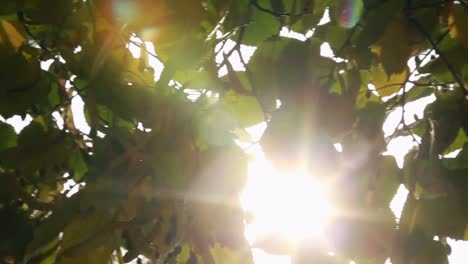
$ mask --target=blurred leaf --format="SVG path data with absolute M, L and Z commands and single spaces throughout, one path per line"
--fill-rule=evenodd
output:
M 409 70 L 410 69 L 406 68 L 401 72 L 389 75 L 384 71 L 380 65 L 376 66 L 372 66 L 371 71 L 372 81 L 377 91 L 381 97 L 389 96 L 399 91 L 406 81 L 409 75 Z
M 77 149 L 72 155 L 70 158 L 69 163 L 70 168 L 73 169 L 73 178 L 75 181 L 79 181 L 84 175 L 88 170 L 88 166 L 84 160 L 81 152 Z
M 10 148 L 15 147 L 17 144 L 17 135 L 13 127 L 6 123 L 1 123 L 0 121 L 0 139 L 1 137 L 0 144 L 0 151 Z
M 58 24 L 63 23 L 65 19 L 72 11 L 73 3 L 71 0 L 67 0 L 61 1 L 57 3 L 53 0 L 47 0 L 38 2 L 30 0 L 26 0 L 25 7 L 25 14 L 27 18 L 37 23 L 50 24 Z
M 11 256 L 15 259 L 21 260 L 25 251 L 27 243 L 32 239 L 33 231 L 33 221 L 29 219 L 26 211 L 20 208 L 8 205 L 5 205 L 0 208 L 0 246 L 2 254 L 2 257 Z
M 46 244 L 57 238 L 59 234 L 69 222 L 78 217 L 79 206 L 79 202 L 78 195 L 69 199 L 65 200 L 61 206 L 55 209 L 51 215 L 43 220 L 35 227 L 34 234 L 34 239 L 29 242 L 27 248 L 27 252 L 26 256 L 33 256 Z
M 270 37 L 279 33 L 280 27 L 280 22 L 278 18 L 272 15 L 258 10 L 250 6 L 251 10 L 251 20 L 249 21 L 245 30 L 244 36 L 242 39 L 243 44 L 248 45 L 258 45 L 262 41 Z M 258 3 L 263 7 L 271 10 L 270 1 L 266 0 L 258 0 Z M 242 1 L 234 1 L 237 2 L 245 2 L 241 0 Z M 244 26 L 243 24 L 238 26 Z
M 0 9 L 0 15 L 5 15 L 15 13 L 21 9 L 23 4 L 22 2 L 19 2 L 15 0 L 5 0 L 2 5 Z
M 109 231 L 108 229 L 104 229 L 95 236 L 91 238 L 86 242 L 64 251 L 63 252 L 59 259 L 60 262 L 66 264 L 91 263 L 105 263 L 109 261 L 111 254 L 115 247 L 116 241 L 119 237 L 119 231 Z
M 231 251 L 233 250 L 226 248 L 225 248 L 218 244 L 214 244 L 216 245 L 210 250 L 214 260 L 216 264 L 217 263 L 235 264 L 240 263 L 252 264 L 254 263 L 252 257 L 248 254 L 242 254 L 242 252 Z
M 17 50 L 26 40 L 23 34 L 19 29 L 20 25 L 9 22 L 1 19 L 0 24 L 0 44 L 13 47 Z
M 456 137 L 452 143 L 444 152 L 446 154 L 450 153 L 456 150 L 462 149 L 465 143 L 468 143 L 468 137 L 463 129 L 460 128 Z
M 240 125 L 243 127 L 248 127 L 259 123 L 264 121 L 264 116 L 263 111 L 256 97 L 237 94 L 234 92 L 228 92 L 221 96 L 221 106 L 227 110 L 227 112 L 231 113 L 234 118 L 239 121 Z
M 380 165 L 378 170 L 378 174 L 376 178 L 376 192 L 383 200 L 385 204 L 390 204 L 396 193 L 400 184 L 400 171 L 394 158 L 390 156 L 382 156 Z
M 465 143 L 462 149 L 455 158 L 447 158 L 443 159 L 443 165 L 449 169 L 459 169 L 468 168 L 468 143 Z
M 386 31 L 385 29 L 394 21 L 394 17 L 398 14 L 403 7 L 403 2 L 396 0 L 389 1 L 382 2 L 378 1 L 372 6 L 372 10 L 360 21 L 365 25 L 362 29 L 357 32 L 355 40 L 358 48 L 363 49 L 367 49 L 378 41 Z M 366 8 L 366 1 L 363 2 Z
M 88 240 L 105 227 L 107 227 L 110 221 L 110 216 L 103 212 L 96 212 L 85 216 L 79 217 L 64 228 L 64 233 L 62 243 L 62 250 L 66 250 L 81 244 Z
M 466 10 L 459 4 L 452 5 L 450 14 L 448 18 L 448 22 L 450 27 L 450 36 L 460 42 L 463 46 L 468 47 L 468 33 L 467 29 L 468 21 L 468 15 Z
M 360 129 L 362 134 L 369 138 L 373 138 L 382 132 L 382 126 L 385 119 L 385 107 L 383 104 L 375 102 L 368 102 L 365 108 L 359 110 L 357 114 L 359 120 L 358 125 L 358 129 Z

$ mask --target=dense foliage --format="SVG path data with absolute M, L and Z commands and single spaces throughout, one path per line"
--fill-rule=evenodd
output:
M 389 256 L 394 264 L 446 263 L 449 250 L 445 238 L 468 239 L 468 85 L 468 5 L 466 1 L 388 0 L 189 0 L 22 0 L 3 0 L 0 5 L 0 114 L 5 120 L 15 115 L 33 119 L 19 134 L 6 122 L 0 122 L 0 263 L 89 263 L 128 262 L 141 254 L 158 263 L 251 263 L 250 251 L 243 235 L 244 217 L 237 198 L 246 180 L 247 157 L 234 140 L 248 140 L 244 129 L 265 120 L 269 124 L 261 142 L 263 149 L 279 170 L 307 164 L 311 172 L 320 170 L 321 180 L 330 180 L 336 193 L 333 199 L 337 206 L 362 217 L 339 216 L 332 222 L 329 234 L 339 258 L 317 256 L 296 257 L 295 263 L 328 263 L 353 259 L 359 263 L 384 263 Z M 418 146 L 408 153 L 401 171 L 393 158 L 382 154 L 391 139 L 404 135 L 413 137 Z M 436 98 L 416 120 L 405 120 L 405 105 L 430 94 Z M 388 207 L 400 183 L 410 192 L 399 223 Z M 89 132 L 75 128 L 71 103 L 77 97 L 82 97 Z M 384 136 L 382 125 L 389 113 L 398 107 L 402 113 L 401 121 L 393 134 Z M 238 56 L 244 69 L 233 66 L 228 58 L 241 54 L 247 45 L 257 47 L 252 57 Z M 165 65 L 161 75 L 156 78 L 148 57 L 156 57 Z M 280 35 L 283 27 L 307 35 L 304 41 Z M 82 189 L 71 197 L 63 187 L 71 178 Z M 134 58 L 126 47 L 130 44 L 142 47 L 141 57 Z M 327 42 L 334 55 L 322 57 L 321 48 Z M 154 42 L 155 54 L 137 39 Z M 332 143 L 341 143 L 343 151 L 338 154 Z M 445 154 L 461 149 L 456 156 L 448 159 Z M 326 12 L 332 21 L 319 24 Z M 200 95 L 189 100 L 189 93 Z

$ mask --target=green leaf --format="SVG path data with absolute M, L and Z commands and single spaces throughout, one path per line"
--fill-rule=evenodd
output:
M 373 138 L 382 132 L 382 126 L 386 116 L 385 113 L 385 105 L 381 103 L 375 102 L 368 102 L 365 108 L 358 110 L 357 114 L 359 121 L 357 127 L 363 135 L 369 138 Z
M 201 114 L 196 120 L 195 125 L 196 141 L 199 146 L 214 145 L 219 145 L 221 146 L 230 144 L 233 138 L 231 132 L 238 126 L 235 119 L 225 110 L 218 106 L 214 106 L 201 113 Z
M 260 44 L 257 48 L 249 63 L 249 68 L 252 73 L 252 78 L 253 86 L 256 91 L 258 100 L 267 108 L 266 111 L 272 111 L 276 109 L 276 100 L 278 95 L 279 85 L 279 79 L 277 75 L 277 66 L 278 58 L 285 44 L 285 40 L 281 40 L 273 39 L 275 40 L 266 41 Z
M 242 252 L 240 252 L 234 251 L 228 248 L 226 248 L 216 243 L 210 250 L 213 257 L 215 264 L 219 263 L 234 264 L 241 263 L 252 264 L 254 263 L 252 257 L 248 254 L 242 254 Z
M 13 127 L 6 123 L 1 123 L 0 121 L 0 139 L 1 137 L 0 144 L 0 151 L 10 148 L 15 147 L 17 144 L 17 139 L 18 137 Z
M 356 44 L 359 49 L 367 49 L 378 41 L 384 33 L 386 28 L 388 24 L 392 23 L 396 14 L 398 14 L 403 7 L 403 2 L 396 0 L 392 0 L 383 2 L 379 1 L 372 6 L 372 10 L 369 11 L 367 15 L 363 17 L 361 21 L 363 25 L 362 29 L 358 29 L 356 36 L 353 40 Z
M 90 239 L 86 242 L 74 247 L 64 251 L 59 259 L 60 262 L 66 264 L 93 263 L 105 263 L 109 261 L 112 251 L 115 249 L 117 240 L 120 236 L 120 231 L 115 231 L 109 230 L 106 228 L 98 234 Z
M 444 152 L 444 154 L 447 154 L 452 152 L 456 150 L 462 149 L 465 143 L 468 143 L 468 137 L 465 133 L 465 131 L 461 128 L 460 128 L 456 137 L 452 143 Z
M 40 102 L 42 98 L 46 97 L 49 91 L 49 82 L 45 74 L 40 68 L 39 63 L 32 56 L 26 52 L 19 53 L 0 43 L 0 60 L 4 62 L 3 67 L 0 67 L 0 81 L 2 85 L 0 89 L 0 113 L 3 117 L 8 118 L 16 114 L 24 115 L 27 109 L 32 105 Z
M 245 30 L 244 35 L 242 39 L 243 44 L 256 46 L 257 45 L 264 40 L 270 37 L 279 33 L 280 27 L 280 20 L 276 17 L 270 14 L 261 11 L 251 6 L 251 18 Z M 259 0 L 258 3 L 264 7 L 271 10 L 270 4 L 268 0 Z M 238 2 L 244 2 L 242 1 L 235 1 Z
M 67 223 L 72 220 L 78 216 L 79 206 L 79 195 L 66 199 L 60 207 L 55 209 L 50 216 L 41 221 L 35 228 L 34 233 L 34 239 L 29 242 L 27 248 L 27 252 L 26 257 L 32 257 L 36 255 L 38 251 L 42 250 L 42 248 L 50 242 L 57 238 L 60 232 L 62 232 Z
M 108 227 L 112 216 L 107 213 L 100 211 L 102 212 L 96 212 L 78 217 L 72 222 L 65 226 L 63 233 L 63 239 L 61 245 L 63 251 L 70 249 L 84 243 L 95 236 L 104 229 Z
M 396 160 L 391 156 L 382 156 L 381 159 L 377 177 L 376 178 L 376 193 L 383 199 L 384 203 L 389 204 L 392 200 L 396 193 L 400 184 L 400 170 L 397 165 Z
M 446 168 L 451 169 L 467 169 L 468 167 L 468 143 L 465 143 L 462 149 L 455 158 L 447 158 L 443 159 L 443 163 Z
M 225 109 L 229 113 L 239 122 L 242 127 L 249 127 L 264 121 L 264 114 L 262 109 L 256 98 L 257 97 L 238 94 L 234 92 L 227 92 L 220 98 L 221 107 Z
M 77 149 L 71 156 L 68 163 L 71 169 L 73 169 L 73 178 L 75 181 L 79 181 L 85 174 L 88 170 L 88 166 L 84 160 L 83 155 L 80 150 Z

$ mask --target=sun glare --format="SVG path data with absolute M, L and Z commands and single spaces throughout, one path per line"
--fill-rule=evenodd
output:
M 332 209 L 326 198 L 326 192 L 324 187 L 318 183 L 313 181 L 312 177 L 300 171 L 292 169 L 287 175 L 279 174 L 274 170 L 270 162 L 260 156 L 249 163 L 249 180 L 241 198 L 242 204 L 245 210 L 252 214 L 252 220 L 247 226 L 247 237 L 250 242 L 254 244 L 256 237 L 271 233 L 276 234 L 289 241 L 296 242 L 307 239 L 320 239 L 323 235 L 321 232 L 329 217 Z

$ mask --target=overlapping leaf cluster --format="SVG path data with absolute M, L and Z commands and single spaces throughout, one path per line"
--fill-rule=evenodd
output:
M 16 115 L 33 119 L 19 134 L 6 122 L 0 122 L 0 261 L 7 263 L 86 263 L 127 262 L 141 255 L 162 263 L 248 263 L 252 261 L 243 234 L 244 218 L 237 199 L 246 178 L 246 157 L 235 143 L 236 139 L 245 140 L 244 128 L 265 121 L 269 124 L 260 144 L 279 169 L 307 164 L 312 172 L 319 169 L 323 179 L 332 178 L 336 204 L 360 217 L 339 216 L 335 219 L 328 234 L 339 258 L 298 254 L 295 263 L 324 262 L 353 259 L 358 262 L 381 263 L 390 257 L 393 263 L 447 263 L 446 238 L 467 239 L 468 167 L 468 85 L 468 17 L 466 1 L 378 0 L 321 1 L 315 0 L 206 0 L 202 1 L 162 0 L 63 0 L 23 1 L 6 0 L 0 4 L 0 114 L 5 120 Z M 391 138 L 411 135 L 418 146 L 406 156 L 403 171 L 398 168 L 393 157 L 381 156 Z M 423 117 L 410 124 L 404 120 L 405 105 L 430 94 L 437 99 L 426 108 Z M 388 206 L 400 183 L 410 192 L 398 224 Z M 71 103 L 74 98 L 83 99 L 88 131 L 76 128 Z M 393 135 L 384 137 L 382 126 L 389 113 L 399 107 L 403 117 Z M 70 198 L 64 190 L 64 183 L 71 178 L 81 190 Z M 309 36 L 301 41 L 279 34 L 286 28 Z M 157 58 L 165 67 L 156 79 L 149 57 Z M 128 49 L 129 44 L 141 46 L 141 57 L 134 58 Z M 239 71 L 228 59 L 237 54 L 244 69 Z M 246 45 L 257 48 L 250 60 L 242 53 Z M 335 55 L 325 56 L 320 52 L 326 42 Z M 135 38 L 154 43 L 155 54 Z M 340 143 L 344 151 L 337 153 L 332 143 Z M 452 159 L 443 156 L 452 151 L 460 151 Z M 329 14 L 331 22 L 319 23 L 325 14 Z M 189 92 L 198 94 L 197 100 L 189 100 Z M 63 119 L 63 127 L 56 122 L 57 114 Z M 51 67 L 42 67 L 47 60 Z

